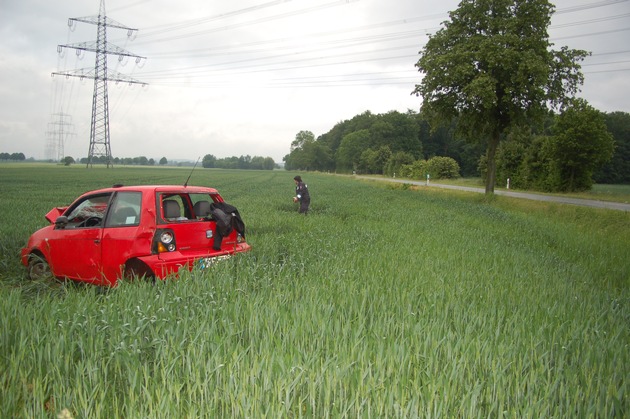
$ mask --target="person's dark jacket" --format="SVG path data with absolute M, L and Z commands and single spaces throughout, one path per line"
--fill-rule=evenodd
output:
M 295 189 L 296 195 L 299 201 L 310 201 L 310 197 L 307 186 L 304 182 L 298 182 Z
M 216 222 L 216 229 L 214 237 L 213 248 L 215 250 L 220 250 L 223 238 L 229 235 L 234 228 L 244 239 L 245 237 L 245 226 L 237 209 L 233 206 L 224 202 L 211 203 L 210 210 L 212 217 Z

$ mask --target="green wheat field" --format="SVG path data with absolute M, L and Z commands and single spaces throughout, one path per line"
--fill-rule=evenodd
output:
M 109 290 L 69 283 L 27 281 L 18 252 L 33 231 L 45 225 L 44 214 L 54 206 L 67 205 L 82 192 L 114 184 L 184 184 L 191 168 L 92 168 L 28 164 L 0 165 L 0 417 L 147 418 L 300 418 L 457 418 L 626 417 L 630 416 L 630 213 L 520 200 L 382 182 L 372 182 L 328 174 L 301 173 L 312 196 L 311 214 L 301 217 L 292 201 L 295 173 L 283 171 L 224 171 L 196 168 L 188 184 L 216 187 L 227 201 L 240 209 L 253 250 L 208 269 L 181 273 L 179 279 L 153 284 L 134 280 Z

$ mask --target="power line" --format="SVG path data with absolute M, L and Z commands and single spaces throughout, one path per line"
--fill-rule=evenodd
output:
M 264 81 L 260 87 L 318 87 L 339 84 L 360 83 L 405 84 L 410 82 L 411 77 L 396 77 L 393 72 L 383 73 L 392 77 L 360 78 L 343 78 L 338 75 L 318 75 L 321 68 L 367 63 L 407 61 L 411 72 L 424 40 L 440 27 L 425 27 L 406 31 L 380 32 L 446 16 L 446 12 L 375 23 L 354 27 L 305 34 L 298 39 L 289 36 L 271 39 L 258 39 L 254 41 L 166 51 L 157 51 L 151 55 L 160 61 L 179 59 L 187 59 L 197 63 L 175 68 L 148 70 L 142 75 L 156 84 L 164 86 L 189 86 L 197 88 L 209 88 L 241 86 L 244 81 L 237 76 L 267 73 L 271 75 L 287 73 L 287 76 Z M 226 33 L 240 28 L 306 14 L 325 9 L 345 5 L 348 1 L 333 1 L 310 7 L 264 16 L 253 16 L 245 21 L 208 28 L 207 24 L 226 21 L 230 18 L 274 9 L 292 0 L 270 1 L 256 6 L 145 29 L 135 44 L 151 45 L 177 41 L 219 33 Z M 608 0 L 557 9 L 555 14 L 562 15 L 592 10 L 627 2 L 629 0 Z M 597 24 L 627 18 L 627 13 L 551 25 L 550 30 Z M 584 31 L 579 34 L 551 38 L 554 41 L 584 37 L 592 37 L 626 31 L 630 28 L 600 31 Z M 287 72 L 293 70 L 304 70 L 311 68 L 315 70 L 308 80 L 298 81 Z M 412 38 L 418 38 L 418 44 L 391 45 Z M 234 58 L 219 63 L 214 59 L 221 56 Z M 583 66 L 607 65 L 612 63 L 588 63 Z M 414 52 L 409 54 L 395 54 L 396 50 Z M 620 52 L 593 53 L 597 55 L 624 53 Z M 627 71 L 622 69 L 604 71 Z M 378 43 L 384 46 L 374 48 Z M 331 55 L 332 50 L 340 51 Z M 355 49 L 364 46 L 363 50 Z
M 160 42 L 184 39 L 192 37 L 196 37 L 210 33 L 224 31 L 244 27 L 250 27 L 253 25 L 308 13 L 355 2 L 359 0 L 337 0 L 324 4 L 311 7 L 260 18 L 253 19 L 248 21 L 231 24 L 226 26 L 188 33 L 167 38 L 160 38 L 151 40 L 150 42 Z M 281 4 L 291 0 L 277 0 L 263 5 L 251 7 L 230 13 L 200 19 L 202 23 L 223 18 L 230 15 L 237 14 L 246 13 L 273 5 Z M 143 39 L 148 39 L 154 35 L 159 35 L 181 29 L 188 29 L 201 23 L 192 24 L 186 21 L 186 23 L 178 24 L 174 27 L 156 31 L 143 36 Z M 137 44 L 141 44 L 149 42 L 140 40 Z
M 392 42 L 408 38 L 426 36 L 432 28 L 423 28 L 418 30 L 383 34 L 375 34 L 357 37 L 328 40 L 322 40 L 307 50 L 301 49 L 297 45 L 293 47 L 287 44 L 292 39 L 282 38 L 240 44 L 236 47 L 232 45 L 214 46 L 207 48 L 175 52 L 159 52 L 154 55 L 158 58 L 185 58 L 198 59 L 214 57 L 221 55 L 244 55 L 245 58 L 222 62 L 217 61 L 177 68 L 149 71 L 145 73 L 147 77 L 191 77 L 213 73 L 232 72 L 244 69 L 266 68 L 270 71 L 279 71 L 297 68 L 289 64 L 302 61 L 306 63 L 320 61 L 324 59 L 332 60 L 336 57 L 368 53 L 359 51 L 343 54 L 311 57 L 319 51 L 348 48 L 380 42 Z M 335 31 L 321 32 L 308 35 L 306 39 L 321 39 L 328 36 L 349 34 L 355 32 L 401 25 L 433 18 L 439 15 L 429 15 L 402 20 L 379 23 Z M 624 2 L 628 0 L 607 0 L 576 7 L 561 9 L 556 13 L 568 13 L 598 8 Z M 227 25 L 201 32 L 197 31 L 187 36 L 233 29 L 238 26 L 254 22 L 278 19 L 286 15 L 280 14 L 268 17 L 250 20 L 236 25 Z M 613 16 L 554 26 L 551 28 L 597 23 L 626 17 L 626 14 Z M 408 45 L 377 49 L 376 53 L 395 49 L 414 48 L 419 49 L 419 45 Z M 612 33 L 625 30 L 620 29 L 603 32 L 592 32 L 579 34 L 573 37 L 591 36 L 605 33 Z M 223 15 L 197 19 L 197 23 L 207 22 L 218 19 Z M 313 66 L 345 64 L 347 60 L 336 62 L 329 62 L 325 64 L 313 64 Z M 169 38 L 163 38 L 160 40 L 180 40 L 181 35 Z M 389 57 L 376 57 L 374 61 L 393 59 Z M 304 58 L 289 60 L 285 59 L 298 55 Z M 247 13 L 252 10 L 242 9 L 238 13 Z M 266 6 L 277 5 L 277 2 L 268 2 Z M 252 46 L 261 46 L 256 49 L 243 49 Z M 274 64 L 268 63 L 275 60 L 281 62 Z M 309 12 L 308 8 L 298 12 Z M 244 68 L 241 64 L 248 63 Z M 276 52 L 280 47 L 282 52 Z
M 559 9 L 554 13 L 559 14 L 571 13 L 580 11 L 591 10 L 597 8 L 618 4 L 627 2 L 629 0 L 605 0 L 603 1 L 581 5 L 572 6 L 560 9 Z

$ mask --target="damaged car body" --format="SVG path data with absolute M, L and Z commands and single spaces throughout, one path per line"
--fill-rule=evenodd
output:
M 216 189 L 206 187 L 159 185 L 126 186 L 114 185 L 113 187 L 88 192 L 82 195 L 69 206 L 54 208 L 45 215 L 50 224 L 34 233 L 21 253 L 21 260 L 28 270 L 28 276 L 33 279 L 44 276 L 112 286 L 121 278 L 139 276 L 161 279 L 175 274 L 182 268 L 191 269 L 195 266 L 208 266 L 214 262 L 251 249 L 245 240 L 245 226 L 237 209 L 226 203 Z

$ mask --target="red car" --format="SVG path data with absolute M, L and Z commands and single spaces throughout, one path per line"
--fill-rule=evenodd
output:
M 85 193 L 67 207 L 57 207 L 47 213 L 46 218 L 51 224 L 34 233 L 21 253 L 22 264 L 26 266 L 30 279 L 46 276 L 112 286 L 122 277 L 143 276 L 151 278 L 162 278 L 175 273 L 182 268 L 192 269 L 195 265 L 206 266 L 214 262 L 251 248 L 245 241 L 245 226 L 236 208 L 226 203 L 215 188 L 188 186 L 115 186 Z

